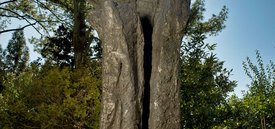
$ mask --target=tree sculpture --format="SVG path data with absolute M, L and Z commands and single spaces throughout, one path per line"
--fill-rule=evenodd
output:
M 103 129 L 180 129 L 180 113 L 179 90 L 178 77 L 179 55 L 179 50 L 183 32 L 189 17 L 190 0 L 90 0 L 94 8 L 91 12 L 91 17 L 90 21 L 95 27 L 103 44 L 103 73 L 102 100 L 101 121 L 100 128 Z

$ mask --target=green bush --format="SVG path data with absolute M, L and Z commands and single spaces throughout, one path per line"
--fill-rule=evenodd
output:
M 93 63 L 99 67 L 92 67 L 98 69 L 87 69 L 89 68 L 78 69 L 73 71 L 68 68 L 61 69 L 57 67 L 45 66 L 42 68 L 34 67 L 18 76 L 11 74 L 7 75 L 7 79 L 4 83 L 5 87 L 4 91 L 0 95 L 0 128 L 48 128 L 53 129 L 64 128 L 68 129 L 73 128 L 91 128 L 95 129 L 99 127 L 100 99 L 100 88 L 101 84 L 100 73 L 100 68 L 97 61 Z

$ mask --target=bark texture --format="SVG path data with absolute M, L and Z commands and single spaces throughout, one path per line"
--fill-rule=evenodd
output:
M 101 122 L 100 129 L 180 129 L 180 111 L 178 75 L 179 55 L 180 42 L 189 16 L 190 0 L 97 0 L 91 0 L 95 8 L 91 13 L 91 17 L 90 22 L 95 26 L 98 31 L 103 44 L 103 78 Z

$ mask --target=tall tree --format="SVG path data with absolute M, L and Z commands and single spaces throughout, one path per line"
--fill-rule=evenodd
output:
M 179 88 L 178 77 L 179 55 L 180 43 L 189 15 L 190 0 L 139 0 L 135 1 L 113 0 L 90 0 L 94 8 L 92 12 L 90 21 L 96 28 L 102 41 L 103 49 L 103 74 L 101 123 L 100 126 L 102 129 L 111 128 L 116 129 L 120 128 L 127 129 L 135 129 L 139 128 L 148 129 L 158 129 L 156 128 L 166 129 L 171 128 L 176 129 L 180 129 L 180 121 Z
M 75 55 L 75 62 L 76 68 L 78 68 L 84 65 L 86 60 L 88 59 L 84 59 L 87 57 L 89 46 L 87 39 L 88 39 L 87 37 L 89 34 L 86 29 L 85 17 L 86 13 L 85 14 L 86 8 L 86 1 L 84 0 L 73 0 L 74 7 L 74 11 L 73 13 L 74 15 L 73 20 L 74 18 L 73 36 L 73 43 Z
M 87 13 L 90 8 L 91 4 L 90 6 L 86 1 L 87 0 L 64 0 L 58 1 L 54 0 L 50 0 L 49 3 L 55 4 L 59 6 L 59 8 L 66 12 L 68 12 L 70 21 L 74 24 L 68 27 L 71 27 L 73 32 L 72 44 L 74 56 L 74 60 L 73 65 L 74 63 L 75 68 L 80 68 L 86 65 L 89 61 L 89 55 L 91 43 L 99 44 L 98 39 L 93 34 L 94 29 L 87 23 Z
M 205 21 L 204 16 L 205 9 L 203 0 L 196 0 L 192 6 L 191 10 L 191 14 L 185 34 L 181 49 L 181 69 L 180 73 L 181 91 L 182 128 L 210 128 L 222 122 L 224 120 L 219 116 L 220 114 L 218 108 L 226 103 L 226 98 L 228 93 L 231 92 L 236 85 L 236 81 L 231 81 L 229 78 L 231 71 L 223 67 L 223 62 L 219 60 L 213 52 L 215 48 L 216 44 L 207 43 L 205 40 L 208 37 L 217 35 L 220 31 L 224 29 L 225 25 L 224 23 L 227 17 L 228 10 L 224 6 L 218 15 L 214 15 L 209 19 Z
M 47 37 L 40 49 L 39 52 L 41 53 L 42 57 L 49 61 L 52 61 L 53 64 L 56 64 L 60 66 L 70 66 L 71 68 L 75 68 L 75 54 L 74 47 L 72 39 L 73 39 L 73 32 L 72 28 L 70 28 L 62 24 L 62 26 L 61 24 L 55 32 L 54 30 L 54 35 L 52 36 Z M 88 50 L 87 52 L 82 52 L 86 54 L 82 58 L 86 59 L 85 63 L 86 65 L 94 59 L 98 59 L 101 58 L 101 51 L 100 40 L 93 36 L 91 41 L 87 41 L 87 45 L 89 45 Z M 87 50 L 83 50 L 81 51 L 85 51 Z
M 17 73 L 24 71 L 27 66 L 27 64 L 29 60 L 29 50 L 27 46 L 26 47 L 26 43 L 23 30 L 18 30 L 14 32 L 11 39 L 8 43 L 8 45 L 4 52 L 5 57 L 5 61 L 7 69 L 7 71 Z
M 73 35 L 72 43 L 74 55 L 74 62 L 75 68 L 80 68 L 86 65 L 89 61 L 89 55 L 91 51 L 90 50 L 91 43 L 94 43 L 98 45 L 100 44 L 100 42 L 98 38 L 94 36 L 94 30 L 91 25 L 90 26 L 87 22 L 87 13 L 91 6 L 86 0 L 62 0 L 58 1 L 54 0 L 50 0 L 50 3 L 53 3 L 57 5 L 67 12 L 69 12 L 71 21 L 72 21 Z
M 41 38 L 32 40 L 33 44 L 37 45 L 38 50 L 44 47 L 42 40 L 46 40 L 45 37 L 49 35 L 52 31 L 60 25 L 60 23 L 70 27 L 68 28 L 73 28 L 73 39 L 72 43 L 74 54 L 74 63 L 76 68 L 84 66 L 88 62 L 89 58 L 87 58 L 92 41 L 97 40 L 93 33 L 93 29 L 87 22 L 87 13 L 86 13 L 91 6 L 84 0 L 34 0 L 36 1 L 30 0 L 24 0 L 12 1 L 7 0 L 3 2 L 0 2 L 0 15 L 3 20 L 0 24 L 0 33 L 1 33 L 23 29 L 30 26 L 34 28 L 37 32 L 41 34 Z M 17 19 L 26 23 L 20 28 L 5 29 L 8 22 L 13 19 Z M 46 34 L 42 33 L 46 31 Z

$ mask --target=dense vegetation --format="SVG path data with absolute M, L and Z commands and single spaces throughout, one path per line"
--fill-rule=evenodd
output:
M 101 87 L 101 55 L 100 40 L 95 36 L 92 27 L 85 22 L 86 14 L 81 17 L 85 18 L 75 22 L 72 18 L 80 12 L 74 9 L 73 0 L 47 1 L 40 0 L 36 1 L 24 0 L 17 1 L 10 1 L 0 2 L 0 34 L 9 31 L 13 32 L 13 36 L 8 43 L 7 48 L 3 48 L 0 44 L 0 128 L 6 129 L 15 128 L 47 128 L 51 129 L 66 128 L 91 128 L 95 129 L 99 128 L 100 101 Z M 220 61 L 214 53 L 215 48 L 217 44 L 205 43 L 205 39 L 210 36 L 217 36 L 225 27 L 225 22 L 227 18 L 228 9 L 224 6 L 218 15 L 213 15 L 210 19 L 205 20 L 203 14 L 205 10 L 203 0 L 197 0 L 193 3 L 191 11 L 192 12 L 181 48 L 181 64 L 180 71 L 182 128 L 198 129 L 211 128 L 275 128 L 275 85 L 274 81 L 275 77 L 275 66 L 272 61 L 265 67 L 260 54 L 257 50 L 256 55 L 257 61 L 255 65 L 248 57 L 243 63 L 245 72 L 251 80 L 248 91 L 243 98 L 238 98 L 236 95 L 228 96 L 233 90 L 237 83 L 229 78 L 232 70 L 223 67 L 223 61 Z M 31 39 L 37 50 L 43 58 L 30 62 L 29 57 L 29 52 L 24 35 L 23 28 L 32 26 L 40 33 L 45 33 L 41 38 Z M 6 26 L 12 18 L 16 18 L 20 20 L 29 21 L 29 26 L 6 30 Z M 81 23 L 85 34 L 84 41 L 74 40 L 74 36 L 79 28 L 77 23 Z M 85 12 L 91 7 L 86 3 L 81 4 L 86 6 L 81 12 Z M 77 59 L 76 53 L 82 53 L 83 59 Z M 82 48 L 75 42 L 81 42 Z

